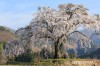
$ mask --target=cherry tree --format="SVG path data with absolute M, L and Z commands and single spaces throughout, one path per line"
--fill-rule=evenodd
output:
M 100 21 L 99 17 L 89 15 L 88 13 L 88 9 L 86 9 L 83 5 L 69 4 L 60 4 L 58 7 L 58 9 L 55 9 L 47 7 L 40 7 L 39 6 L 38 11 L 35 15 L 35 16 L 30 25 L 31 26 L 33 31 L 34 37 L 33 36 L 34 40 L 33 43 L 36 44 L 38 44 L 35 42 L 39 41 L 46 42 L 44 43 L 49 44 L 51 40 L 54 45 L 54 47 L 55 57 L 53 58 L 59 58 L 60 56 L 60 47 L 69 43 L 68 42 L 67 40 L 70 35 L 74 33 L 76 33 L 78 35 L 83 36 L 85 37 L 84 40 L 86 39 L 90 41 L 90 38 L 86 35 L 85 35 L 79 31 L 77 30 L 81 25 L 87 28 L 91 28 L 93 30 L 99 30 L 99 19 Z M 76 36 L 78 37 L 80 36 Z

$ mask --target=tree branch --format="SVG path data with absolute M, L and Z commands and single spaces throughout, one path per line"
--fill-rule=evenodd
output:
M 71 33 L 67 36 L 68 38 L 71 34 L 76 33 L 78 33 L 88 38 L 89 40 L 90 38 L 89 37 L 81 32 L 77 31 L 75 31 Z

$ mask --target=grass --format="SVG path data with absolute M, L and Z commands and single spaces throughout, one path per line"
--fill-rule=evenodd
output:
M 64 61 L 68 60 L 66 59 L 43 59 L 43 60 L 31 62 L 22 62 L 10 61 L 6 64 L 10 65 L 8 64 L 13 65 L 13 64 L 16 65 L 18 64 L 19 65 L 49 65 L 47 64 L 52 65 L 56 63 L 57 63 L 61 64 L 65 62 Z
M 99 66 L 100 65 L 100 60 L 98 61 L 97 60 L 94 60 L 94 63 L 91 64 L 91 63 L 89 64 L 89 63 L 87 63 L 87 62 L 89 62 L 89 61 L 93 61 L 93 60 L 88 60 L 86 61 L 86 59 L 81 59 L 77 61 L 77 60 L 74 59 L 73 61 L 72 59 L 59 59 L 57 60 L 57 59 L 47 59 L 47 60 L 46 59 L 42 61 L 39 61 L 39 62 L 10 62 L 8 63 L 4 66 L 9 65 L 9 66 L 13 66 L 14 65 L 15 66 L 16 65 L 16 66 L 21 66 L 22 65 L 22 66 Z M 86 62 L 87 64 L 84 63 L 84 64 L 73 64 L 74 61 L 76 61 L 76 62 L 82 62 L 83 61 L 83 62 Z M 56 60 L 56 62 L 53 61 Z M 58 60 L 59 60 L 59 61 Z
M 0 54 L 2 52 L 3 48 L 3 43 L 0 43 Z

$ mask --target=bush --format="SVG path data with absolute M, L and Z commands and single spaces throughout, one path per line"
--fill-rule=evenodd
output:
M 2 52 L 3 48 L 3 44 L 1 42 L 0 44 L 0 54 Z
M 52 58 L 53 53 L 50 52 L 50 50 L 47 50 L 49 49 L 44 47 L 41 51 L 40 53 L 41 57 L 41 58 L 45 59 Z M 52 54 L 52 55 L 51 56 L 51 54 Z
M 5 42 L 0 42 L 0 52 L 1 54 L 3 50 L 5 45 Z
M 14 61 L 21 62 L 30 62 L 34 61 L 34 53 L 32 53 L 30 49 L 27 49 L 27 51 L 21 55 L 20 55 L 14 59 L 16 60 Z
M 4 31 L 6 29 L 2 26 L 0 26 L 0 31 Z

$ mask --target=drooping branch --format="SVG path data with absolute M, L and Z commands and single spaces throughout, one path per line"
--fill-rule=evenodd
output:
M 67 36 L 68 38 L 71 34 L 76 33 L 80 34 L 88 38 L 89 40 L 90 38 L 89 37 L 81 32 L 77 31 L 75 31 L 71 33 Z
M 69 37 L 71 34 L 78 33 L 77 36 L 77 38 L 76 36 L 74 42 L 77 43 L 78 42 L 82 42 L 78 44 L 82 45 L 80 46 L 87 49 L 87 48 L 91 48 L 93 40 L 91 39 L 90 38 L 90 37 L 86 35 L 81 32 L 77 31 L 75 31 L 71 33 L 67 36 Z M 81 34 L 82 37 L 80 37 Z M 66 38 L 68 39 L 70 38 Z M 78 40 L 77 41 L 77 39 L 78 39 Z
M 77 35 L 79 36 L 75 37 L 80 40 L 82 40 L 83 43 L 84 41 L 87 42 L 91 43 L 93 41 L 90 37 L 86 35 L 81 32 L 77 31 L 75 31 L 71 33 L 67 36 L 68 37 L 73 34 L 75 33 L 79 33 Z M 83 36 L 82 39 L 79 39 L 80 38 L 82 37 L 79 37 L 80 35 Z M 67 38 L 67 39 L 68 39 L 69 38 Z M 77 41 L 76 40 L 76 42 L 77 42 Z

